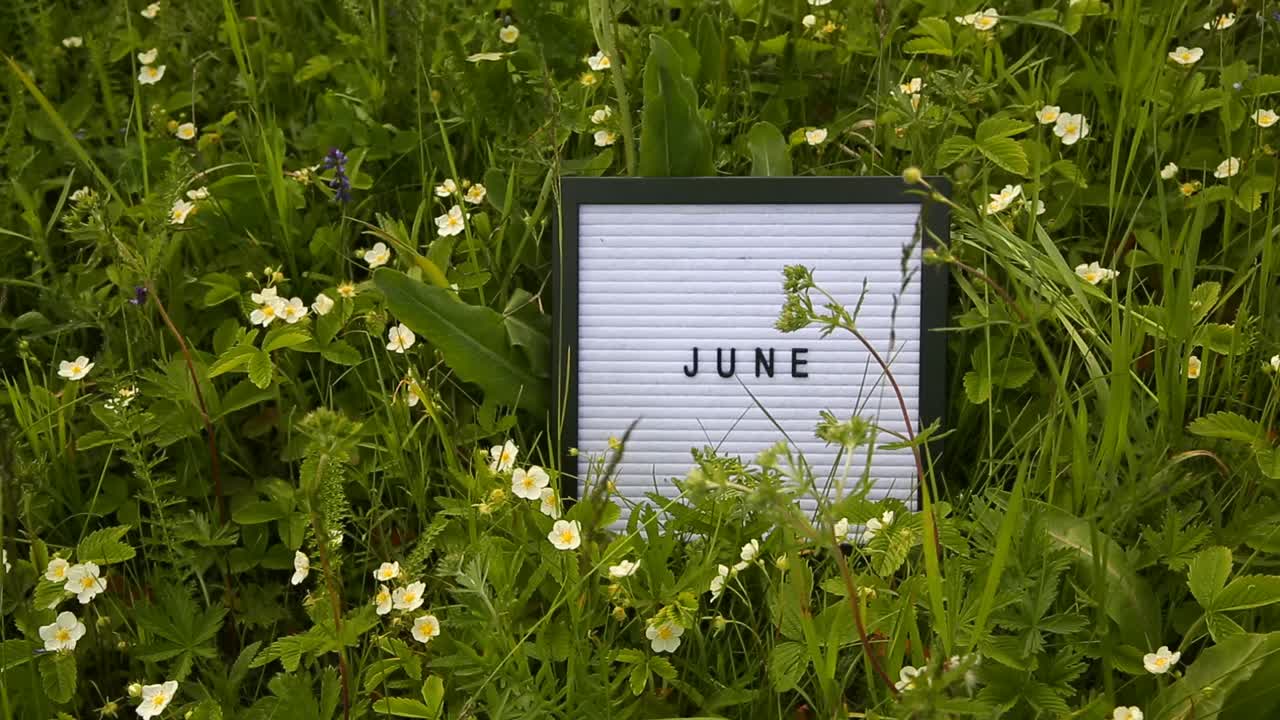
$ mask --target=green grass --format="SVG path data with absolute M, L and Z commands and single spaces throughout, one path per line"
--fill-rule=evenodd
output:
M 133 715 L 129 684 L 181 683 L 163 717 L 238 718 L 1111 718 L 1116 706 L 1139 706 L 1149 719 L 1275 714 L 1280 663 L 1280 371 L 1277 132 L 1252 118 L 1280 101 L 1274 9 L 1242 5 L 1231 28 L 1204 30 L 1220 10 L 1169 0 L 1005 5 L 990 32 L 956 22 L 981 6 L 923 2 L 732 0 L 706 3 L 370 0 L 166 4 L 149 20 L 140 4 L 21 0 L 0 8 L 0 269 L 0 527 L 9 567 L 0 577 L 0 719 Z M 582 545 L 559 552 L 546 539 L 553 522 L 490 467 L 489 448 L 514 439 L 521 466 L 555 467 L 563 399 L 549 397 L 550 276 L 560 177 L 646 172 L 748 174 L 756 167 L 813 175 L 945 175 L 952 183 L 950 243 L 930 256 L 951 274 L 948 399 L 941 454 L 923 453 L 925 511 L 865 501 L 855 469 L 810 467 L 784 444 L 738 459 L 698 450 L 676 500 L 633 510 L 626 533 L 605 531 L 624 501 L 609 490 L 612 457 L 597 458 L 566 518 L 580 523 Z M 252 294 L 269 284 L 309 305 L 319 292 L 336 301 L 333 312 L 248 333 Z M 376 615 L 374 569 L 389 560 L 427 587 L 422 608 Z M 858 334 L 854 311 L 824 308 L 820 287 L 793 291 L 780 321 Z M 83 605 L 42 576 L 52 556 L 101 564 L 107 590 Z M 872 421 L 838 407 L 814 426 L 850 455 L 870 442 Z M 42 653 L 53 600 L 87 626 L 73 652 Z M 897 517 L 869 543 L 839 550 L 830 531 L 841 517 L 858 525 L 891 509 Z M 1069 144 L 1035 116 L 1045 104 L 1086 116 L 1090 133 Z M 809 518 L 795 511 L 794 496 L 839 478 L 847 491 Z M 645 629 L 668 621 L 685 629 L 675 653 L 653 652 Z M 156 47 L 167 72 L 158 84 L 139 85 L 137 54 Z M 1163 644 L 1183 654 L 1171 674 L 1148 673 L 1142 657 Z M 434 219 L 458 203 L 472 213 L 460 235 L 439 236 Z M 477 204 L 434 192 L 447 177 L 485 185 Z M 394 271 L 375 277 L 362 254 L 377 241 L 392 247 Z M 419 331 L 407 354 L 387 351 L 387 330 L 403 320 Z M 338 203 L 327 154 L 343 150 L 351 200 Z M 171 207 L 201 186 L 210 192 L 183 225 L 169 223 Z M 58 363 L 84 353 L 97 364 L 81 381 L 57 377 Z M 439 617 L 443 632 L 424 646 L 409 628 L 425 612 Z M 608 105 L 614 145 L 596 146 L 591 113 Z M 1095 286 L 1075 271 L 1094 260 L 1116 274 Z M 987 203 L 1006 185 L 1021 186 L 1020 198 L 989 214 Z M 1191 67 L 1167 58 L 1179 44 L 1205 50 Z M 310 576 L 292 586 L 296 550 L 310 556 Z M 751 539 L 761 540 L 758 560 L 730 571 Z M 641 562 L 634 576 L 608 575 L 623 558 Z M 613 67 L 584 76 L 597 49 Z M 506 21 L 521 29 L 515 45 L 497 37 Z M 708 590 L 722 565 L 728 576 L 720 598 Z M 191 142 L 173 135 L 182 121 L 200 128 Z M 1242 161 L 1236 175 L 1214 175 L 1229 156 Z M 907 666 L 927 678 L 895 690 Z M 820 126 L 829 139 L 810 147 L 803 132 Z M 921 78 L 918 101 L 899 87 Z

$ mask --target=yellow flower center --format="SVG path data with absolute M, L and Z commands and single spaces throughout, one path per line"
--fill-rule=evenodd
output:
M 668 625 L 664 625 L 658 629 L 657 634 L 658 638 L 665 641 L 671 639 L 673 634 L 671 629 Z
M 64 578 L 66 572 L 65 568 L 60 567 L 56 569 L 55 568 L 54 573 L 55 577 L 60 580 Z
M 571 544 L 574 540 L 574 534 L 572 530 L 566 530 L 561 532 L 560 536 L 562 544 Z
M 79 373 L 83 371 L 83 366 L 77 364 L 73 364 L 71 370 L 74 373 Z
M 71 635 L 70 631 L 64 628 L 59 628 L 55 634 L 55 639 L 60 643 L 68 643 L 71 639 Z
M 94 577 L 87 576 L 82 579 L 81 583 L 83 589 L 87 590 L 92 588 L 96 585 Z
M 159 708 L 163 707 L 167 703 L 168 697 L 162 694 L 158 694 L 152 698 L 151 702 L 154 707 Z
M 1155 666 L 1159 668 L 1164 668 L 1168 663 L 1167 659 L 1162 657 L 1158 657 L 1154 662 Z

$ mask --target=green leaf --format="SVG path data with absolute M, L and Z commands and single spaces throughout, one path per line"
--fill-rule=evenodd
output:
M 263 340 L 262 350 L 268 353 L 280 349 L 301 345 L 312 338 L 306 330 L 288 325 L 283 325 L 272 329 Z
M 1249 575 L 1236 577 L 1221 592 L 1217 599 L 1215 610 L 1220 611 L 1233 611 L 1260 607 L 1280 602 L 1280 576 Z
M 1255 449 L 1255 458 L 1263 475 L 1268 478 L 1274 480 L 1280 480 L 1280 447 L 1272 448 L 1259 448 Z
M 646 176 L 708 176 L 714 174 L 710 133 L 698 110 L 697 93 L 690 79 L 684 72 L 681 57 L 669 42 L 656 35 L 650 35 L 651 50 L 644 69 L 644 99 L 639 154 L 639 174 Z
M 247 380 L 242 380 L 221 398 L 221 403 L 218 409 L 218 418 L 223 417 L 231 413 L 256 404 L 272 398 L 274 393 L 257 387 Z
M 1152 720 L 1188 720 L 1204 718 L 1273 717 L 1280 699 L 1280 684 L 1274 681 L 1280 674 L 1280 631 L 1267 634 L 1245 634 L 1227 638 L 1201 652 L 1182 678 L 1160 692 L 1149 707 L 1146 716 Z
M 91 562 L 101 565 L 123 562 L 135 557 L 135 551 L 133 547 L 121 541 L 131 527 L 127 525 L 123 525 L 97 530 L 81 540 L 76 549 L 76 559 L 78 563 Z
M 674 680 L 678 674 L 676 669 L 668 659 L 656 656 L 649 659 L 648 664 L 650 669 L 657 675 L 667 680 Z
M 808 666 L 809 660 L 806 647 L 802 644 L 797 642 L 784 641 L 776 644 L 770 653 L 768 661 L 768 674 L 776 690 L 780 692 L 786 692 L 797 687 L 800 679 Z
M 431 717 L 437 717 L 442 713 L 444 698 L 444 686 L 442 678 L 437 675 L 430 675 L 423 684 L 422 691 L 423 700 L 430 713 L 432 713 Z
M 1092 527 L 1089 522 L 1048 508 L 1044 522 L 1045 531 L 1052 542 L 1070 551 L 1075 557 L 1077 570 L 1094 597 L 1102 600 L 1104 612 L 1115 622 L 1121 639 L 1127 644 L 1139 647 L 1156 647 L 1162 643 L 1159 629 L 1161 625 L 1160 609 L 1148 584 L 1139 576 L 1118 544 Z
M 648 683 L 649 675 L 647 664 L 638 664 L 633 667 L 629 675 L 629 688 L 634 696 L 638 696 L 643 693 L 645 688 Z
M 1241 626 L 1233 620 L 1226 616 L 1215 612 L 1210 612 L 1205 615 L 1205 620 L 1206 626 L 1215 642 L 1220 643 L 1231 637 L 1244 634 L 1245 632 Z
M 1225 439 L 1247 444 L 1251 444 L 1262 436 L 1262 427 L 1256 422 L 1248 419 L 1236 413 L 1223 411 L 1211 414 L 1197 419 L 1190 424 L 1189 429 L 1191 433 L 1204 437 Z
M 998 166 L 1014 174 L 1025 175 L 1029 169 L 1028 161 L 1025 151 L 1017 141 L 1006 137 L 996 137 L 987 140 L 977 145 L 978 149 L 985 157 Z
M 981 122 L 975 133 L 975 139 L 978 144 L 982 144 L 992 139 L 999 138 L 1008 138 L 1022 133 L 1034 127 L 1032 123 L 1004 117 L 992 117 Z
M 972 139 L 957 134 L 944 140 L 937 153 L 936 161 L 938 168 L 945 168 L 969 155 L 976 147 Z
M 1201 551 L 1191 560 L 1188 570 L 1188 583 L 1193 594 L 1202 607 L 1208 610 L 1215 609 L 1214 600 L 1226 584 L 1232 565 L 1232 557 L 1229 548 L 1219 546 L 1207 548 Z
M 430 720 L 434 720 L 439 714 L 420 701 L 409 698 L 387 697 L 373 703 L 373 710 L 381 714 L 407 718 L 424 718 Z
M 69 702 L 75 694 L 77 674 L 75 656 L 71 653 L 60 652 L 42 656 L 39 663 L 42 684 L 46 694 L 53 702 L 60 704 Z
M 277 502 L 257 501 L 247 503 L 232 510 L 232 520 L 241 525 L 251 525 L 265 523 L 281 519 L 287 516 L 289 512 Z
M 0 642 L 0 672 L 25 664 L 37 657 L 35 654 L 40 646 L 36 643 L 28 640 L 13 639 Z
M 251 333 L 240 343 L 227 350 L 209 369 L 209 378 L 241 369 L 248 364 L 251 358 L 260 351 L 252 344 L 255 333 Z
M 971 370 L 965 373 L 963 381 L 966 396 L 972 404 L 984 404 L 990 399 L 992 386 L 988 375 Z
M 921 19 L 917 25 L 910 30 L 911 34 L 918 36 L 904 43 L 903 50 L 909 54 L 932 54 L 950 57 L 953 53 L 953 45 L 950 27 L 947 21 L 938 17 L 927 17 Z
M 747 134 L 747 142 L 752 158 L 751 176 L 792 176 L 792 165 L 787 143 L 779 129 L 769 122 L 757 122 Z
M 321 352 L 321 355 L 324 359 L 337 364 L 352 366 L 359 364 L 361 360 L 361 356 L 358 350 L 344 340 L 338 340 L 324 347 Z
M 393 314 L 415 332 L 425 337 L 441 351 L 447 364 L 462 380 L 477 384 L 492 398 L 533 410 L 546 409 L 548 401 L 547 384 L 535 376 L 508 344 L 501 315 L 489 308 L 464 304 L 450 291 L 424 284 L 389 268 L 379 268 L 374 275 L 375 284 L 383 291 Z
M 239 297 L 240 291 L 238 281 L 231 275 L 224 273 L 210 273 L 202 278 L 200 282 L 208 286 L 203 302 L 206 307 L 214 306 Z
M 267 352 L 263 351 L 257 351 L 249 356 L 248 365 L 248 372 L 250 381 L 259 388 L 265 388 L 270 385 L 273 373 L 273 364 Z

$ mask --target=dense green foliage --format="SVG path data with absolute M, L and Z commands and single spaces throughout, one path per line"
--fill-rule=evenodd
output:
M 462 718 L 846 718 L 1042 717 L 1111 718 L 1272 717 L 1280 705 L 1280 230 L 1276 196 L 1280 14 L 1254 2 L 1219 8 L 1162 0 L 978 6 L 951 0 L 370 0 L 173 3 L 13 0 L 0 6 L 0 384 L 0 719 L 134 715 L 201 719 Z M 928 255 L 951 275 L 950 402 L 937 457 L 922 451 L 924 512 L 868 501 L 856 490 L 805 517 L 792 500 L 830 470 L 808 467 L 783 444 L 737 459 L 697 447 L 678 502 L 631 513 L 628 533 L 608 532 L 619 511 L 604 457 L 575 505 L 539 491 L 557 483 L 548 290 L 559 177 L 570 175 L 904 175 L 929 196 L 919 173 L 951 181 L 951 241 Z M 804 269 L 790 269 L 779 325 L 857 333 L 856 312 L 826 305 Z M 820 437 L 853 453 L 872 437 L 867 422 L 839 406 L 814 422 Z M 849 525 L 877 530 L 840 548 Z

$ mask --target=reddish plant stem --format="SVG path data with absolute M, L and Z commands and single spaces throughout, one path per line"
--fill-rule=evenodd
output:
M 206 433 L 211 463 L 211 472 L 214 484 L 215 498 L 220 524 L 226 526 L 227 519 L 221 476 L 219 454 L 217 449 L 215 431 L 200 388 L 200 381 L 195 369 L 194 359 L 184 338 L 169 316 L 152 283 L 147 282 L 148 294 L 157 308 L 164 323 L 179 345 L 192 381 L 197 404 Z
M 895 683 L 882 666 L 877 656 L 872 651 L 869 644 L 869 639 L 859 604 L 857 592 L 850 572 L 842 550 L 836 545 L 835 555 L 838 567 L 846 590 L 859 638 L 865 654 L 873 669 L 895 696 L 899 694 Z

